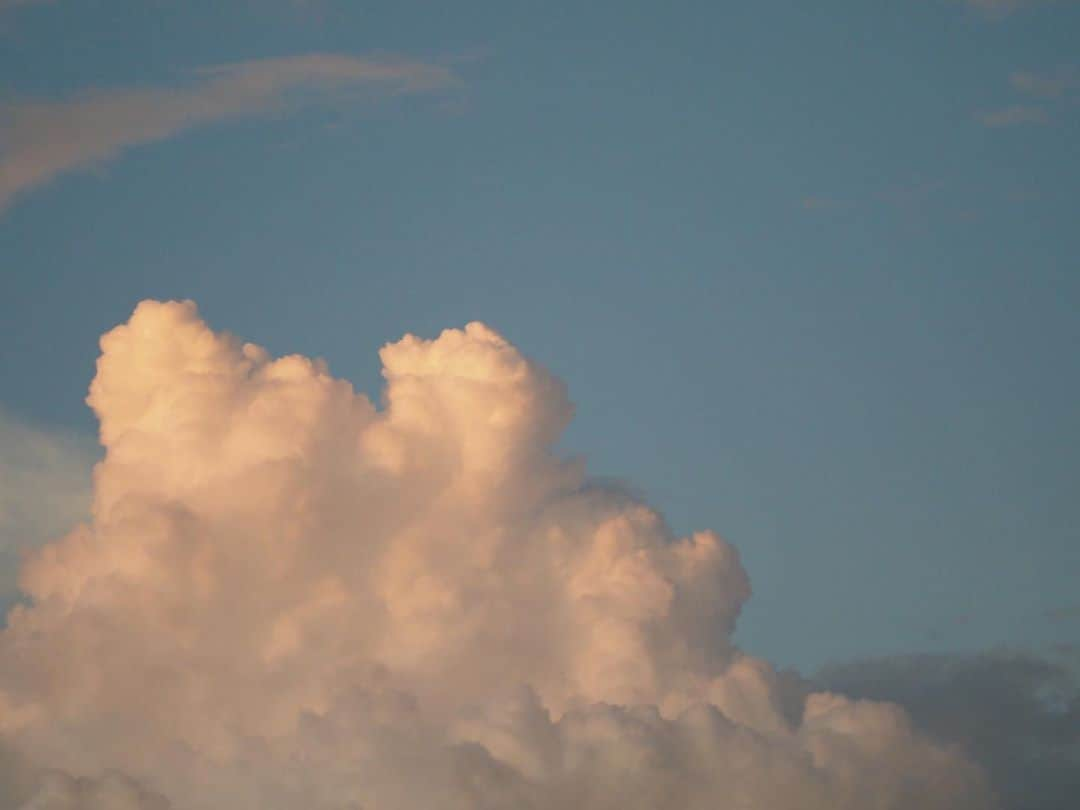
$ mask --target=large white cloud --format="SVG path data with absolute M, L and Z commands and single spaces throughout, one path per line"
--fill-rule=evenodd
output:
M 273 360 L 260 348 L 207 328 L 191 303 L 143 302 L 128 323 L 107 333 L 88 401 L 99 418 L 106 457 L 96 468 L 92 520 L 28 560 L 20 581 L 33 604 L 15 608 L 0 639 L 0 732 L 10 748 L 53 781 L 22 776 L 19 800 L 43 808 L 152 807 L 165 796 L 177 810 L 320 810 L 694 808 L 980 808 L 993 806 L 982 773 L 963 754 L 922 737 L 899 708 L 820 692 L 792 712 L 773 668 L 733 647 L 730 634 L 750 587 L 735 550 L 711 531 L 675 538 L 658 514 L 633 498 L 590 482 L 580 463 L 557 458 L 551 448 L 573 413 L 562 384 L 478 322 L 427 341 L 409 336 L 382 349 L 386 402 L 381 410 L 317 362 L 296 355 Z M 69 804 L 33 804 L 50 789 Z

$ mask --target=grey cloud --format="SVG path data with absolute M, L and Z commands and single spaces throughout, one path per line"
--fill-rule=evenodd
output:
M 98 778 L 75 777 L 59 771 L 52 771 L 45 774 L 31 798 L 21 806 L 18 810 L 172 810 L 172 805 L 162 796 L 146 789 L 137 782 L 122 774 L 111 771 Z
M 962 745 L 985 767 L 1006 810 L 1068 810 L 1075 807 L 1080 791 L 1080 689 L 1074 668 L 1067 662 L 1021 653 L 996 652 L 966 655 L 952 654 L 898 656 L 850 663 L 827 668 L 815 678 L 815 687 L 839 690 L 850 696 L 894 702 L 908 711 L 916 725 L 941 740 Z

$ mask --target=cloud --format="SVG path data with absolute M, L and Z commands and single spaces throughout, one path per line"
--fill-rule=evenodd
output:
M 953 654 L 900 656 L 851 663 L 827 669 L 816 678 L 816 688 L 836 689 L 858 698 L 889 701 L 902 706 L 919 726 L 941 740 L 961 745 L 984 764 L 1007 810 L 1068 810 L 1075 807 L 1080 791 L 1080 691 L 1075 670 L 1065 663 L 1029 654 L 998 652 L 966 655 Z
M 409 335 L 379 351 L 386 383 L 381 410 L 318 362 L 296 355 L 273 359 L 261 348 L 207 328 L 192 303 L 143 302 L 128 321 L 105 335 L 89 398 L 107 454 L 95 471 L 92 521 L 33 554 L 19 579 L 31 603 L 15 607 L 0 638 L 0 745 L 19 756 L 9 781 L 28 797 L 48 790 L 97 796 L 108 773 L 130 807 L 165 796 L 177 810 L 419 810 L 601 810 L 703 810 L 714 807 L 957 810 L 994 807 L 982 770 L 957 748 L 930 740 L 897 707 L 823 691 L 796 694 L 768 663 L 736 649 L 730 637 L 750 586 L 735 549 L 710 530 L 676 538 L 659 515 L 631 493 L 589 479 L 579 461 L 560 458 L 552 450 L 573 413 L 563 384 L 490 328 L 477 322 L 427 340 Z
M 91 469 L 100 454 L 93 440 L 71 432 L 46 430 L 25 424 L 0 408 L 0 604 L 4 604 L 16 595 L 15 580 L 21 552 L 59 538 L 76 523 L 88 518 L 91 498 Z
M 1050 120 L 1047 111 L 1040 107 L 1025 105 L 1013 105 L 982 113 L 978 117 L 983 125 L 990 128 L 1001 128 L 1035 124 L 1040 125 L 1047 124 Z
M 454 75 L 445 67 L 390 58 L 360 58 L 336 54 L 312 54 L 294 57 L 243 62 L 201 69 L 194 74 L 194 80 L 183 86 L 94 90 L 60 101 L 24 100 L 0 105 L 0 210 L 22 192 L 44 185 L 62 173 L 85 168 L 116 158 L 126 149 L 164 139 L 201 125 L 295 107 L 302 102 L 347 90 L 368 89 L 380 93 L 426 93 L 455 84 Z
M 1063 68 L 1052 74 L 1041 74 L 1028 71 L 1022 71 L 1014 72 L 1010 77 L 1010 84 L 1015 90 L 1027 94 L 1050 99 L 1059 99 L 1075 89 L 1080 88 L 1080 76 L 1073 68 Z
M 122 774 L 107 773 L 98 778 L 76 778 L 62 772 L 52 771 L 44 775 L 33 796 L 20 806 L 18 810 L 172 810 L 169 802 L 163 797 L 150 791 Z
M 1028 71 L 1014 72 L 1009 78 L 1010 85 L 1015 92 L 1043 99 L 1041 105 L 1023 104 L 1016 104 L 978 114 L 979 119 L 986 127 L 997 128 L 1036 124 L 1041 125 L 1049 123 L 1051 119 L 1050 109 L 1054 108 L 1061 112 L 1063 102 L 1068 101 L 1068 97 L 1076 88 L 1080 87 L 1080 79 L 1072 68 L 1062 68 L 1052 74 L 1041 74 Z

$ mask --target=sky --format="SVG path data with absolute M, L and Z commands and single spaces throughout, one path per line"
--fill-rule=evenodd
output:
M 1080 2 L 1015 0 L 720 4 L 716 3 L 348 3 L 341 0 L 157 3 L 0 0 L 0 531 L 0 602 L 13 603 L 21 548 L 57 539 L 87 513 L 99 418 L 85 403 L 104 333 L 127 321 L 140 300 L 193 300 L 208 326 L 265 347 L 270 356 L 315 356 L 377 404 L 387 380 L 378 349 L 411 333 L 429 341 L 478 320 L 564 383 L 574 410 L 555 452 L 583 459 L 594 481 L 649 503 L 678 538 L 711 529 L 737 549 L 752 588 L 731 637 L 741 650 L 861 696 L 902 702 L 916 719 L 936 716 L 910 679 L 923 672 L 937 685 L 1059 682 L 1080 641 L 1080 501 L 1080 367 L 1080 227 Z M 1045 705 L 1017 699 L 1030 730 L 1062 725 Z M 1013 749 L 981 741 L 974 747 L 995 762 Z M 1012 798 L 1021 780 L 1008 776 L 998 791 Z

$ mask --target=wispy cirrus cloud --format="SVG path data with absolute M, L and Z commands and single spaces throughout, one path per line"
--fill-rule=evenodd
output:
M 1040 125 L 1048 123 L 1050 119 L 1046 110 L 1041 107 L 1029 105 L 1011 105 L 1009 106 L 980 113 L 978 119 L 984 126 L 992 128 L 1000 128 L 1035 124 Z
M 297 107 L 303 103 L 351 90 L 366 89 L 382 94 L 421 94 L 446 88 L 458 83 L 454 74 L 443 66 L 390 57 L 360 58 L 349 55 L 318 53 L 292 57 L 249 61 L 204 68 L 195 72 L 192 81 L 179 86 L 93 89 L 63 100 L 26 99 L 0 105 L 0 211 L 20 194 L 49 182 L 59 175 L 114 159 L 127 149 L 168 138 L 195 127 L 231 119 Z
M 1056 71 L 1045 73 L 1024 70 L 1013 72 L 1009 77 L 1009 84 L 1014 93 L 1027 97 L 1025 101 L 978 113 L 976 117 L 984 126 L 995 128 L 1029 125 L 1043 125 L 1051 122 L 1054 112 L 1061 112 L 1062 107 L 1080 87 L 1080 75 L 1073 67 L 1060 67 Z
M 1016 71 L 1010 77 L 1010 84 L 1016 91 L 1029 95 L 1049 99 L 1060 99 L 1068 95 L 1072 92 L 1080 89 L 1080 74 L 1074 68 L 1065 67 L 1051 73 L 1038 73 L 1030 71 Z
M 50 1 L 48 0 L 0 0 L 0 13 L 7 11 L 14 8 L 33 4 L 37 4 Z

